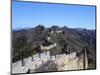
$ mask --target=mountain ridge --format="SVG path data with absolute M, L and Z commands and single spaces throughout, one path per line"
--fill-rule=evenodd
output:
M 13 62 L 14 62 L 21 59 L 22 57 L 22 52 L 23 54 L 23 58 L 25 58 L 32 55 L 32 54 L 36 53 L 40 53 L 44 51 L 45 50 L 41 50 L 40 45 L 42 42 L 47 41 L 48 36 L 49 37 L 51 38 L 50 41 L 54 43 L 56 42 L 58 46 L 57 47 L 57 48 L 51 50 L 51 54 L 53 55 L 54 54 L 61 54 L 62 52 L 62 48 L 66 46 L 66 45 L 70 45 L 72 47 L 71 52 L 76 51 L 78 55 L 79 54 L 82 52 L 82 49 L 86 49 L 88 54 L 89 62 L 90 63 L 91 63 L 95 64 L 96 60 L 96 54 L 95 56 L 96 52 L 96 30 L 91 30 L 79 28 L 78 29 L 76 28 L 70 28 L 63 26 L 65 27 L 53 26 L 49 28 L 45 28 L 44 26 L 40 25 L 37 26 L 33 28 L 23 29 L 17 31 L 13 31 L 12 37 L 13 37 L 12 41 L 13 53 Z M 62 32 L 60 33 L 55 33 L 57 31 L 61 31 L 62 29 Z M 52 35 L 48 33 L 52 32 L 53 30 L 54 32 Z

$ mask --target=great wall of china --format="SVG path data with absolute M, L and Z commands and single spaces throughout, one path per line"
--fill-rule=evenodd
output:
M 84 58 L 83 54 L 79 57 L 76 56 L 76 52 L 70 53 L 72 54 L 66 54 L 68 55 L 64 54 L 52 56 L 50 56 L 50 52 L 48 51 L 46 52 L 45 52 L 38 54 L 32 56 L 24 59 L 24 64 L 22 67 L 22 61 L 21 60 L 16 62 L 12 64 L 12 73 L 27 73 L 28 69 L 32 70 L 32 72 L 37 72 L 34 70 L 42 65 L 42 64 L 47 62 L 50 61 L 55 62 L 53 63 L 57 64 L 58 68 L 58 71 L 63 70 L 75 70 L 84 69 L 84 62 L 83 64 L 84 61 L 83 56 Z M 85 57 L 85 69 L 89 68 L 88 67 L 88 60 L 86 55 Z
M 50 51 L 46 51 L 42 53 L 38 53 L 34 55 L 27 58 L 23 59 L 23 65 L 21 60 L 20 60 L 14 63 L 12 63 L 12 72 L 13 74 L 20 73 L 26 73 L 30 70 L 31 73 L 37 72 L 39 72 L 35 70 L 39 68 L 40 68 L 40 70 L 42 70 L 41 69 L 40 67 L 44 64 L 48 62 L 52 62 L 52 63 L 56 64 L 57 68 L 57 71 L 66 70 L 77 70 L 84 69 L 88 69 L 88 59 L 86 51 L 84 56 L 84 53 L 80 54 L 81 55 L 77 57 L 76 54 L 76 52 L 73 52 L 69 54 L 65 54 L 65 53 L 59 55 L 55 55 L 51 56 L 50 53 Z M 57 44 L 55 43 L 52 44 L 48 46 L 42 46 L 44 45 L 39 46 L 42 48 L 40 49 L 47 50 L 51 49 L 55 47 L 56 47 Z M 44 68 L 45 73 L 47 71 L 51 71 L 50 68 L 51 64 L 50 66 L 51 63 L 49 63 L 46 67 L 42 67 L 43 70 Z M 60 33 L 63 31 L 56 31 L 56 33 Z M 51 34 L 55 33 L 53 31 L 52 30 Z M 47 39 L 49 42 L 50 36 L 49 39 Z M 53 64 L 52 66 L 54 66 Z M 41 72 L 42 72 L 42 71 L 39 71 Z

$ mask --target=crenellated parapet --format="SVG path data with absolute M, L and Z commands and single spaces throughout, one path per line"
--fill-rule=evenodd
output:
M 88 68 L 88 59 L 86 54 L 85 56 L 85 60 L 84 59 L 84 54 L 81 54 L 80 57 L 78 57 L 76 56 L 76 52 L 71 53 L 66 55 L 67 54 L 63 54 L 51 56 L 49 51 L 47 51 L 45 52 L 36 54 L 30 57 L 24 59 L 24 66 L 22 66 L 22 61 L 21 60 L 16 62 L 12 64 L 12 73 L 25 73 L 29 71 L 30 69 L 30 72 L 37 72 L 35 70 L 39 68 L 41 69 L 41 65 L 42 65 L 50 61 L 50 63 L 46 65 L 48 66 L 46 66 L 47 70 L 49 70 L 50 69 L 48 65 L 51 65 L 50 64 L 51 62 L 57 65 L 57 71 L 64 70 L 79 70 L 77 69 L 81 70 L 79 69 L 84 69 L 84 66 L 85 66 L 85 70 L 86 69 Z M 42 66 L 42 69 L 46 67 L 44 66 L 43 68 Z M 85 62 L 85 64 L 86 65 L 84 65 L 84 60 Z
M 48 46 L 45 46 L 41 45 L 41 49 L 44 50 L 48 50 L 53 48 L 56 47 L 56 43 L 52 44 Z

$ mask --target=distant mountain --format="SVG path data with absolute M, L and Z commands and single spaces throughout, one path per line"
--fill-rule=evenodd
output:
M 50 50 L 52 55 L 55 54 L 61 54 L 62 52 L 62 48 L 66 46 L 67 45 L 71 46 L 71 48 L 72 48 L 70 52 L 76 51 L 77 53 L 77 55 L 81 53 L 83 49 L 86 49 L 88 54 L 89 63 L 94 65 L 95 67 L 96 57 L 96 30 L 92 30 L 77 28 L 72 28 L 74 29 L 66 27 L 53 26 L 49 28 L 45 28 L 44 26 L 40 25 L 36 26 L 38 27 L 28 29 L 24 29 L 15 31 L 13 31 L 13 36 L 12 34 L 13 39 L 12 40 L 13 62 L 14 62 L 21 59 L 22 58 L 25 58 L 32 55 L 36 53 L 40 53 L 44 51 L 45 50 L 41 50 L 40 45 L 42 42 L 46 41 L 48 37 L 52 38 L 49 40 L 53 43 L 57 42 L 57 48 L 55 48 L 51 50 Z M 55 33 L 51 35 L 50 32 L 52 31 L 63 31 L 60 33 Z M 23 54 L 23 57 L 22 56 Z

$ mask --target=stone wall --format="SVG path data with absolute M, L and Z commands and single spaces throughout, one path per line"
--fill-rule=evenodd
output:
M 53 44 L 52 44 L 48 46 L 42 46 L 41 44 L 41 49 L 44 50 L 48 50 L 53 48 L 56 47 L 56 43 L 55 43 Z
M 48 51 L 46 52 L 34 55 L 30 57 L 24 59 L 24 66 L 22 66 L 22 61 L 21 60 L 16 62 L 12 64 L 12 73 L 25 73 L 29 70 L 28 69 L 32 70 L 32 72 L 35 72 L 35 69 L 38 68 L 43 64 L 49 61 L 51 61 L 57 65 L 58 69 L 57 71 L 64 70 L 71 70 L 84 69 L 84 65 L 83 61 L 84 63 L 83 56 L 84 58 L 83 54 L 79 55 L 81 56 L 79 57 L 76 56 L 76 52 L 70 53 L 72 54 L 66 54 L 68 55 L 64 54 L 52 56 L 50 56 L 50 52 Z M 88 67 L 88 60 L 86 55 L 85 57 L 85 69 L 89 68 Z

